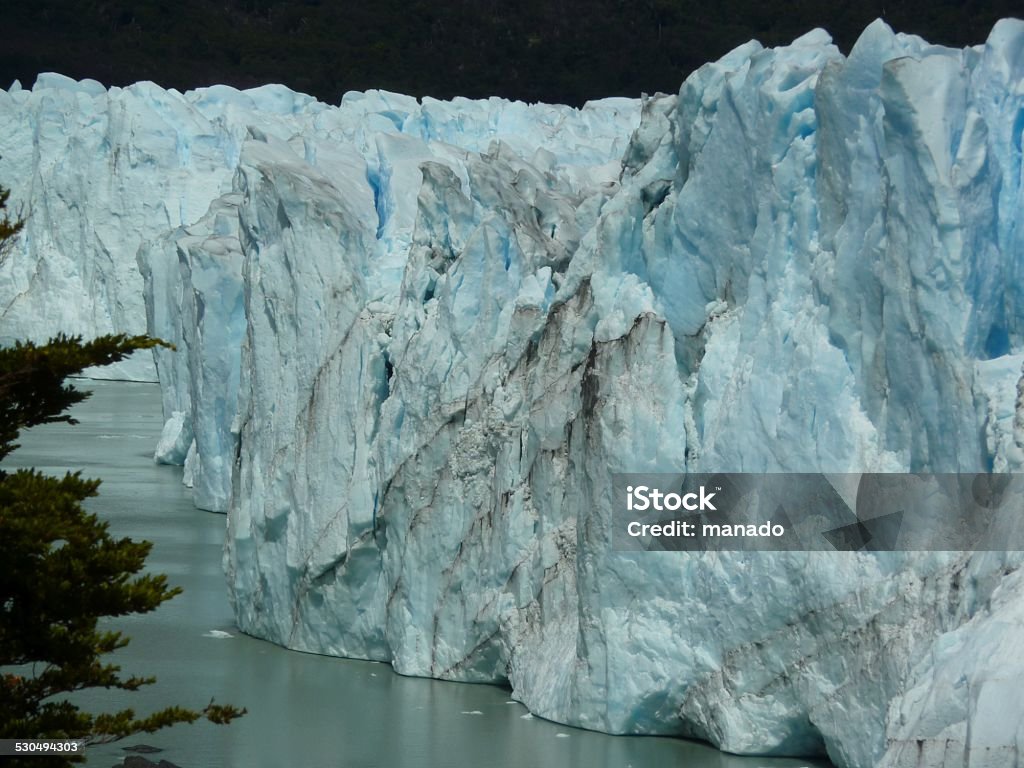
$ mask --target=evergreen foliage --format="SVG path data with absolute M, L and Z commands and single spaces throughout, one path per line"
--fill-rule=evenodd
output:
M 9 191 L 0 187 L 0 258 L 2 258 L 7 246 L 15 235 L 22 229 L 22 221 L 11 221 L 6 214 L 6 208 L 9 197 Z
M 101 743 L 203 717 L 224 724 L 245 711 L 212 703 L 201 712 L 173 706 L 139 719 L 131 709 L 92 715 L 62 698 L 70 692 L 97 687 L 135 690 L 154 681 L 152 677 L 122 676 L 118 666 L 102 662 L 102 656 L 126 645 L 129 640 L 119 632 L 100 627 L 100 619 L 149 612 L 181 591 L 168 585 L 164 575 L 142 574 L 151 543 L 112 537 L 105 522 L 83 508 L 82 501 L 96 495 L 100 483 L 72 472 L 61 478 L 47 476 L 30 468 L 11 472 L 0 470 L 0 738 L 83 738 L 89 743 Z M 89 396 L 64 381 L 87 367 L 117 362 L 136 350 L 151 348 L 163 342 L 143 336 L 103 336 L 92 341 L 61 335 L 42 345 L 24 342 L 0 350 L 0 459 L 17 447 L 14 441 L 22 429 L 53 422 L 76 423 L 65 411 Z M 73 757 L 26 757 L 26 766 L 64 765 L 77 760 Z M 0 248 L 21 226 L 2 217 Z M 8 195 L 0 188 L 0 215 Z

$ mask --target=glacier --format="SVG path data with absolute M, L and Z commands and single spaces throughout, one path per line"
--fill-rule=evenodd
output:
M 695 737 L 740 754 L 826 754 L 837 766 L 1019 766 L 1024 745 L 1024 665 L 1017 650 L 1024 625 L 1024 585 L 1019 552 L 618 552 L 611 546 L 612 472 L 1018 472 L 1024 469 L 1024 193 L 1024 22 L 1007 19 L 972 49 L 946 49 L 874 22 L 845 57 L 820 29 L 776 50 L 750 42 L 689 76 L 677 94 L 592 102 L 581 109 L 490 100 L 421 101 L 386 92 L 349 93 L 333 108 L 275 85 L 242 93 L 221 86 L 181 94 L 145 84 L 113 90 L 48 74 L 31 89 L 0 92 L 0 176 L 31 215 L 27 232 L 0 270 L 4 337 L 45 334 L 65 323 L 94 332 L 145 329 L 177 344 L 120 375 L 160 377 L 166 423 L 156 460 L 182 464 L 197 506 L 228 513 L 225 568 L 239 629 L 298 650 L 387 661 L 403 674 L 506 685 L 536 715 L 593 730 Z

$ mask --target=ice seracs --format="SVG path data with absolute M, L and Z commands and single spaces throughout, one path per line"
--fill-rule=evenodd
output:
M 115 115 L 138 129 L 111 133 L 129 165 L 90 157 L 94 172 L 128 194 L 72 206 L 82 188 L 55 194 L 80 232 L 92 219 L 135 232 L 150 330 L 179 344 L 157 358 L 168 422 L 157 453 L 163 461 L 185 462 L 198 504 L 229 511 L 225 564 L 240 629 L 296 649 L 389 661 L 401 673 L 508 684 L 530 711 L 553 720 L 611 732 L 691 735 L 737 753 L 826 754 L 839 766 L 1013 765 L 1022 745 L 1021 669 L 1012 650 L 1022 628 L 1020 553 L 625 553 L 611 548 L 611 473 L 675 471 L 1021 471 L 1024 458 L 1021 139 L 1024 132 L 1024 23 L 1005 19 L 977 48 L 950 50 L 873 23 L 845 57 L 819 29 L 778 50 L 750 42 L 692 74 L 677 95 L 598 102 L 579 110 L 493 101 L 421 101 L 386 93 L 349 94 L 333 109 L 278 88 L 243 93 L 221 88 L 180 95 L 140 85 L 120 91 L 57 81 L 0 97 L 0 119 L 57 136 L 22 166 L 44 170 L 75 155 L 52 113 Z M 21 290 L 66 251 L 28 244 Z M 203 193 L 179 191 L 146 165 L 144 147 L 155 164 L 197 177 Z M 170 210 L 168 194 L 190 202 L 157 226 L 106 209 Z M 70 136 L 90 125 L 77 117 L 64 123 Z

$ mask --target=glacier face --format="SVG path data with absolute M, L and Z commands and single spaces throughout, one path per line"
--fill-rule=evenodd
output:
M 240 628 L 297 649 L 390 661 L 402 673 L 507 684 L 531 710 L 550 719 L 617 733 L 658 733 L 700 737 L 734 753 L 827 754 L 841 766 L 1018 765 L 1024 740 L 1023 672 L 1015 650 L 1024 622 L 1019 553 L 624 553 L 611 550 L 611 473 L 671 471 L 1021 471 L 1024 460 L 1024 254 L 1021 183 L 1024 124 L 1024 23 L 1000 21 L 982 47 L 951 51 L 873 24 L 845 58 L 819 30 L 774 51 L 751 42 L 691 75 L 676 96 L 598 102 L 582 110 L 488 102 L 414 100 L 384 93 L 350 94 L 334 109 L 272 87 L 252 94 L 216 88 L 182 95 L 142 86 L 108 92 L 55 80 L 0 100 L 3 124 L 38 125 L 53 103 L 80 105 L 70 114 L 127 115 L 140 129 L 115 134 L 125 156 L 158 142 L 142 126 L 171 124 L 151 162 L 94 171 L 123 197 L 65 204 L 80 234 L 91 217 L 134 234 L 141 279 L 124 297 L 146 296 L 149 329 L 180 346 L 157 356 L 168 422 L 157 458 L 184 464 L 199 506 L 229 510 L 225 564 Z M 19 161 L 28 169 L 66 163 L 76 147 L 63 144 Z M 75 201 L 83 191 L 40 188 L 39 201 Z M 32 246 L 25 269 L 69 251 Z M 183 191 L 156 183 L 164 166 L 182 171 Z M 172 193 L 197 203 L 176 216 L 165 213 Z
M 243 145 L 253 125 L 261 135 L 287 140 L 299 137 L 326 139 L 326 153 L 339 145 L 355 146 L 365 158 L 373 184 L 383 173 L 382 212 L 392 205 L 400 217 L 385 228 L 384 239 L 407 238 L 411 208 L 394 196 L 415 196 L 415 158 L 397 152 L 395 185 L 391 185 L 388 134 L 400 134 L 424 141 L 451 140 L 471 150 L 485 149 L 496 138 L 532 156 L 556 135 L 565 139 L 557 157 L 546 158 L 547 162 L 612 163 L 625 145 L 635 104 L 623 99 L 605 100 L 581 111 L 559 106 L 532 106 L 496 99 L 478 103 L 462 99 L 447 102 L 376 93 L 348 94 L 337 108 L 274 84 L 241 92 L 223 85 L 181 93 L 146 83 L 108 90 L 94 81 L 76 81 L 53 73 L 41 75 L 31 91 L 16 84 L 0 94 L 0 177 L 11 191 L 10 209 L 26 218 L 26 232 L 0 266 L 0 342 L 45 338 L 61 331 L 92 336 L 110 332 L 143 333 L 147 327 L 143 279 L 134 261 L 137 250 L 166 231 L 195 224 L 217 198 L 229 192 Z M 157 374 L 148 351 L 122 363 L 89 372 L 95 377 L 155 380 Z M 401 273 L 401 258 L 391 266 Z
M 161 379 L 166 427 L 156 454 L 158 462 L 183 463 L 198 506 L 226 512 L 231 494 L 240 377 L 283 377 L 276 386 L 287 392 L 308 392 L 328 350 L 337 349 L 356 312 L 376 317 L 375 333 L 385 333 L 400 293 L 412 243 L 418 200 L 433 174 L 458 172 L 470 184 L 470 155 L 484 152 L 506 171 L 503 178 L 485 170 L 477 181 L 501 197 L 507 184 L 547 186 L 557 176 L 566 197 L 553 209 L 537 214 L 536 228 L 558 227 L 558 259 L 566 263 L 578 240 L 578 227 L 569 221 L 594 189 L 612 189 L 618 176 L 620 157 L 640 116 L 637 101 L 606 99 L 577 110 L 559 106 L 520 104 L 493 99 L 486 102 L 417 100 L 391 93 L 347 94 L 339 108 L 330 112 L 318 104 L 317 120 L 297 126 L 265 119 L 258 100 L 243 112 L 233 107 L 242 95 L 203 93 L 209 111 L 231 115 L 232 125 L 249 123 L 236 160 L 235 189 L 214 200 L 199 221 L 168 231 L 142 245 L 137 258 L 145 289 L 148 330 L 177 344 L 179 352 L 159 350 L 154 355 Z M 443 201 L 437 223 L 450 237 L 458 220 L 457 201 Z M 293 420 L 291 397 L 265 404 L 277 421 Z M 312 266 L 311 285 L 292 277 L 296 260 Z M 313 218 L 321 227 L 315 235 L 305 225 Z M 590 220 L 596 215 L 596 199 L 587 203 Z M 252 340 L 243 350 L 247 324 Z M 379 350 L 370 365 L 382 366 Z M 561 145 L 548 150 L 557 135 Z M 241 360 L 249 352 L 260 358 Z
M 669 470 L 967 471 L 1020 468 L 1020 245 L 1015 225 L 1020 202 L 1019 120 L 1022 29 L 1013 22 L 999 25 L 984 48 L 951 52 L 873 25 L 846 60 L 817 32 L 777 52 L 749 45 L 690 77 L 677 97 L 648 99 L 615 187 L 597 187 L 581 201 L 555 175 L 544 183 L 511 152 L 434 160 L 424 166 L 411 245 L 398 297 L 380 307 L 347 287 L 348 313 L 312 327 L 336 332 L 341 344 L 316 342 L 313 379 L 279 381 L 284 356 L 324 282 L 247 275 L 249 334 L 243 347 L 240 458 L 226 560 L 240 622 L 247 630 L 297 648 L 390 660 L 400 672 L 463 680 L 507 681 L 530 709 L 546 717 L 604 731 L 694 735 L 736 752 L 827 753 L 840 765 L 950 764 L 954 753 L 1003 765 L 1018 747 L 1020 714 L 1004 677 L 1012 662 L 970 665 L 953 649 L 956 637 L 1005 650 L 1015 634 L 1019 555 L 944 553 L 719 555 L 623 554 L 610 551 L 610 472 Z M 317 217 L 301 236 L 274 223 L 280 193 L 258 195 L 245 163 L 236 184 L 252 201 L 240 218 L 261 247 L 247 268 L 261 269 L 268 248 L 303 255 L 327 238 Z M 282 307 L 295 328 L 272 328 L 270 306 Z M 282 394 L 303 393 L 282 415 Z

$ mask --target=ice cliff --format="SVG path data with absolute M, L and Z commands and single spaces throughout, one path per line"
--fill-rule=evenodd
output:
M 342 145 L 363 156 L 370 182 L 381 188 L 381 213 L 402 202 L 398 220 L 383 226 L 382 240 L 407 237 L 412 209 L 416 185 L 402 186 L 410 178 L 395 177 L 393 186 L 385 157 L 393 147 L 399 157 L 413 145 L 400 140 L 451 141 L 469 150 L 482 150 L 496 139 L 532 158 L 558 135 L 561 155 L 577 163 L 616 163 L 635 121 L 636 103 L 623 99 L 605 100 L 581 111 L 559 106 L 531 106 L 494 99 L 484 102 L 422 100 L 395 95 L 347 94 L 339 109 L 273 84 L 243 92 L 221 85 L 182 94 L 147 83 L 107 90 L 94 81 L 75 81 L 57 74 L 44 74 L 29 92 L 16 83 L 0 95 L 0 177 L 12 192 L 11 209 L 26 218 L 26 231 L 11 255 L 0 264 L 0 344 L 21 338 L 43 339 L 61 330 L 91 335 L 109 332 L 143 333 L 148 328 L 142 276 L 135 262 L 136 251 L 163 233 L 196 223 L 219 196 L 230 192 L 241 149 L 254 125 L 261 136 L 311 143 L 297 152 L 315 165 L 313 144 L 319 139 L 328 155 Z M 93 372 L 95 376 L 155 380 L 156 372 L 148 352 L 120 365 Z M 400 173 L 415 174 L 415 156 L 395 161 Z M 402 247 L 395 248 L 393 267 L 401 271 Z
M 948 50 L 873 23 L 846 58 L 817 30 L 778 50 L 749 43 L 688 77 L 677 95 L 593 103 L 582 110 L 490 102 L 420 102 L 386 93 L 349 94 L 336 109 L 275 88 L 243 93 L 214 88 L 182 95 L 141 84 L 119 92 L 47 77 L 30 92 L 0 93 L 0 179 L 28 179 L 33 226 L 3 271 L 4 334 L 39 332 L 58 322 L 141 323 L 143 293 L 150 330 L 180 345 L 157 359 L 167 420 L 158 458 L 184 464 L 198 505 L 229 512 L 225 565 L 240 628 L 297 649 L 389 661 L 402 673 L 508 685 L 533 712 L 551 719 L 611 732 L 696 736 L 738 753 L 827 754 L 839 766 L 1019 766 L 1024 745 L 1024 663 L 1018 649 L 1024 621 L 1020 552 L 623 553 L 611 549 L 611 473 L 670 471 L 1021 471 L 1024 467 L 1024 192 L 1024 23 L 1007 19 L 974 49 Z

